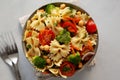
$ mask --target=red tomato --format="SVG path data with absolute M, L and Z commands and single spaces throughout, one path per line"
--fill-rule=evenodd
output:
M 77 32 L 76 24 L 75 26 L 72 22 L 68 21 L 66 22 L 64 22 L 62 26 L 63 28 L 67 28 L 68 30 L 69 31 L 75 33 Z
M 75 66 L 71 63 L 67 61 L 65 61 L 65 63 L 64 61 L 62 65 L 61 63 L 60 70 L 61 74 L 67 76 L 72 76 L 75 72 Z
M 41 45 L 49 45 L 52 39 L 53 40 L 55 37 L 55 35 L 53 31 L 52 30 L 44 29 L 46 30 L 41 30 L 39 34 L 39 40 Z
M 96 25 L 95 24 L 93 20 L 91 19 L 89 19 L 86 25 L 87 32 L 89 33 L 93 33 L 97 31 Z

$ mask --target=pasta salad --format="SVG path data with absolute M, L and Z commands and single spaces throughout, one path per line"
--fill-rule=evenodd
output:
M 49 74 L 50 73 L 54 74 L 56 76 L 60 76 L 64 78 L 66 78 L 72 76 L 78 70 L 82 69 L 82 68 L 95 54 L 95 46 L 96 48 L 98 38 L 97 33 L 97 29 L 95 24 L 91 17 L 85 12 L 78 10 L 71 6 L 61 3 L 58 7 L 54 4 L 49 4 L 47 5 L 43 8 L 38 9 L 32 16 L 30 19 L 28 19 L 26 24 L 23 39 L 23 43 L 24 41 L 26 51 L 25 54 L 28 59 L 34 66 L 38 71 L 44 72 Z

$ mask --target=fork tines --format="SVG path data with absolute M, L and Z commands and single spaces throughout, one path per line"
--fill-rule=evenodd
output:
M 8 54 L 14 53 L 18 52 L 17 46 L 15 42 L 15 40 L 13 36 L 12 32 L 8 32 L 4 33 L 3 35 L 1 35 L 3 39 L 4 45 L 6 49 Z

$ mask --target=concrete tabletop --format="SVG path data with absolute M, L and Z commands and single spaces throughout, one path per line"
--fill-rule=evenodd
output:
M 93 18 L 97 26 L 99 33 L 99 44 L 97 54 L 95 57 L 96 61 L 96 64 L 91 70 L 85 69 L 81 72 L 77 72 L 73 77 L 66 79 L 69 80 L 120 80 L 120 42 L 119 44 L 120 38 L 120 0 L 0 0 L 0 33 L 2 33 L 8 31 L 12 31 L 15 37 L 16 42 L 19 49 L 19 56 L 20 58 L 19 63 L 19 67 L 22 78 L 22 80 L 36 80 L 36 77 L 34 73 L 34 70 L 30 64 L 25 57 L 22 48 L 21 41 L 22 33 L 22 29 L 20 24 L 18 18 L 23 16 L 27 14 L 29 14 L 41 6 L 50 2 L 55 2 L 53 1 L 59 2 L 61 1 L 70 2 L 79 6 L 86 10 Z M 15 80 L 14 76 L 11 71 L 9 67 L 3 62 L 1 58 L 0 59 L 0 80 Z M 57 80 L 52 78 L 52 79 L 49 80 Z M 59 80 L 63 80 L 65 79 L 61 79 Z

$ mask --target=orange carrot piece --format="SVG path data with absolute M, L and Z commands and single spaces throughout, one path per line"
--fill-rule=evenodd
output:
M 26 37 L 30 37 L 32 34 L 32 32 L 28 32 L 26 36 Z

